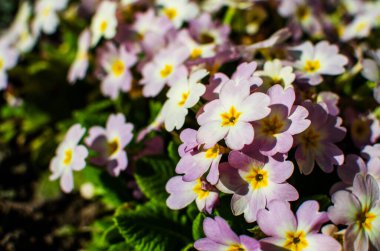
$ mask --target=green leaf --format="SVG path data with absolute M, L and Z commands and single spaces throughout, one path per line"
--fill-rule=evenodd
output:
M 141 190 L 147 198 L 161 202 L 165 202 L 168 195 L 165 189 L 165 185 L 170 178 L 174 176 L 174 169 L 175 167 L 172 161 L 158 158 L 143 158 L 136 163 L 135 177 L 136 181 L 139 186 Z
M 173 141 L 171 141 L 168 146 L 168 154 L 170 158 L 174 163 L 178 163 L 179 161 L 178 146 L 180 146 Z
M 164 205 L 152 201 L 143 205 L 139 205 L 135 210 L 128 209 L 124 210 L 120 210 L 115 218 L 116 225 L 117 225 L 121 234 L 125 239 L 127 243 L 135 247 L 136 251 L 175 251 L 179 250 L 192 242 L 190 238 L 191 234 L 191 230 L 181 216 L 178 211 L 171 211 Z
M 206 217 L 203 213 L 199 213 L 193 222 L 192 227 L 192 232 L 194 240 L 197 240 L 203 237 L 203 222 Z

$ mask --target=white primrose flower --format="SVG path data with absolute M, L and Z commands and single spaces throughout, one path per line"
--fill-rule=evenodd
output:
M 309 40 L 300 45 L 292 48 L 292 50 L 301 51 L 301 55 L 299 59 L 294 63 L 294 67 L 298 69 L 298 73 L 304 78 L 308 79 L 308 83 L 311 85 L 317 85 L 321 83 L 323 79 L 320 74 L 329 75 L 337 75 L 342 74 L 345 70 L 344 65 L 348 64 L 348 59 L 343 55 L 339 54 L 337 45 L 331 45 L 326 41 L 322 41 L 314 46 Z
M 117 3 L 109 1 L 102 1 L 98 7 L 96 12 L 92 19 L 91 26 L 91 31 L 92 35 L 91 44 L 92 47 L 96 45 L 102 37 L 109 39 L 113 38 L 116 34 L 117 23 L 116 14 Z
M 372 26 L 374 23 L 374 18 L 368 13 L 363 13 L 363 14 L 356 16 L 354 20 L 345 27 L 344 26 L 340 32 L 342 41 L 347 41 L 356 38 L 363 38 L 369 36 Z
M 179 28 L 183 23 L 185 21 L 192 19 L 198 14 L 199 10 L 196 4 L 188 1 L 188 0 L 159 0 L 157 1 L 158 5 L 162 6 L 161 13 L 163 15 L 167 16 L 169 20 L 173 23 L 176 28 Z
M 35 36 L 39 36 L 41 31 L 47 34 L 51 34 L 55 32 L 59 23 L 59 18 L 57 12 L 62 10 L 66 8 L 68 0 L 62 0 L 58 1 L 54 0 L 39 0 L 35 6 L 35 17 L 32 23 L 32 29 Z
M 276 59 L 272 61 L 268 61 L 264 64 L 264 68 L 263 71 L 257 71 L 253 74 L 257 76 L 262 76 L 270 78 L 272 83 L 275 84 L 282 83 L 285 89 L 292 86 L 292 84 L 295 79 L 295 74 L 293 73 L 293 69 L 291 66 L 287 66 L 283 67 L 281 61 L 278 59 Z
M 185 118 L 188 112 L 188 108 L 192 107 L 199 101 L 200 97 L 204 94 L 206 89 L 204 85 L 198 82 L 208 74 L 207 70 L 202 69 L 196 70 L 191 73 L 189 77 L 187 77 L 188 73 L 184 67 L 183 70 L 179 71 L 173 78 L 170 82 L 173 84 L 167 94 L 168 99 L 165 103 L 162 109 L 162 114 L 164 121 L 166 130 L 171 132 L 174 128 L 181 129 L 185 121 Z

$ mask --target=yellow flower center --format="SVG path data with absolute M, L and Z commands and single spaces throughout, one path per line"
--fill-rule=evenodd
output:
M 166 78 L 171 74 L 173 70 L 173 66 L 171 65 L 166 64 L 162 70 L 161 69 L 160 74 L 162 78 Z
M 174 8 L 165 8 L 163 11 L 166 16 L 171 20 L 173 20 L 177 15 L 178 14 L 176 9 Z
M 213 147 L 208 149 L 205 153 L 205 157 L 208 159 L 212 159 L 216 158 L 219 154 L 220 150 L 221 150 L 219 145 L 217 144 L 216 143 Z
M 64 165 L 69 165 L 71 163 L 72 159 L 73 153 L 72 149 L 68 149 L 64 152 L 64 156 L 65 156 L 63 161 Z
M 101 32 L 104 33 L 106 30 L 108 26 L 108 24 L 106 20 L 104 20 L 100 23 L 100 27 L 99 27 Z
M 311 148 L 315 148 L 318 146 L 320 137 L 321 135 L 315 131 L 312 127 L 309 127 L 301 136 L 301 140 L 303 144 L 303 146 L 307 149 Z
M 235 107 L 233 106 L 231 106 L 228 112 L 223 113 L 220 115 L 222 119 L 221 126 L 234 126 L 238 121 L 238 120 L 242 113 L 237 111 Z
M 367 208 L 364 208 L 362 212 L 357 215 L 357 222 L 359 225 L 359 226 L 365 230 L 370 231 L 372 230 L 372 223 L 376 218 L 377 217 L 374 213 L 370 212 Z
M 119 138 L 114 138 L 112 141 L 108 142 L 107 148 L 108 150 L 108 155 L 111 156 L 115 155 L 120 149 L 120 143 L 118 139 Z
M 201 179 L 198 179 L 197 182 L 193 188 L 193 191 L 197 194 L 199 199 L 204 199 L 208 197 L 210 192 L 207 190 L 203 190 L 202 187 L 202 183 Z
M 52 6 L 48 6 L 44 7 L 42 11 L 42 15 L 45 17 L 49 16 L 50 13 L 52 8 L 50 7 Z
M 364 21 L 360 22 L 356 25 L 355 30 L 357 33 L 362 31 L 366 28 L 368 27 L 368 23 Z
M 245 177 L 245 180 L 250 184 L 253 189 L 260 189 L 265 187 L 268 185 L 268 181 L 269 175 L 267 171 L 262 169 L 259 167 L 253 167 Z
M 297 16 L 299 20 L 303 21 L 307 19 L 309 17 L 310 13 L 310 11 L 308 7 L 304 5 L 299 7 L 298 7 L 296 11 L 296 16 Z
M 262 120 L 261 124 L 261 132 L 266 135 L 269 136 L 273 136 L 279 133 L 283 130 L 284 126 L 284 124 L 277 115 L 273 115 Z
M 182 92 L 181 99 L 178 103 L 178 105 L 181 107 L 185 105 L 183 104 L 185 104 L 190 93 L 188 92 L 184 92 L 183 94 Z
M 4 59 L 0 57 L 0 71 L 3 69 L 4 65 Z
M 317 72 L 320 68 L 320 61 L 318 60 L 307 60 L 304 67 L 304 70 L 309 73 L 313 73 Z
M 111 69 L 113 74 L 117 77 L 121 76 L 124 72 L 125 68 L 124 62 L 119 59 L 117 59 L 117 61 L 116 59 L 112 65 Z
M 243 245 L 239 244 L 233 244 L 231 245 L 230 245 L 226 251 L 245 251 L 247 250 Z
M 202 50 L 199 48 L 194 48 L 191 53 L 190 57 L 193 59 L 195 59 L 201 56 L 202 54 Z
M 306 234 L 304 231 L 300 230 L 299 231 L 293 232 L 287 232 L 286 235 L 286 239 L 283 245 L 283 247 L 291 251 L 301 251 L 307 247 L 308 245 L 308 243 L 306 239 Z

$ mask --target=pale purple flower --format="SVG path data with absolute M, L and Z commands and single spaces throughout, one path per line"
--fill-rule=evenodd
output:
M 126 50 L 126 46 L 122 45 L 118 48 L 111 42 L 107 42 L 104 49 L 99 51 L 99 62 L 103 72 L 101 75 L 102 81 L 101 86 L 101 90 L 104 95 L 112 99 L 116 99 L 118 96 L 120 91 L 124 92 L 128 92 L 131 88 L 132 82 L 132 77 L 130 69 L 137 61 L 137 56 L 130 52 Z
M 370 245 L 376 250 L 380 250 L 380 212 L 379 187 L 375 179 L 370 175 L 357 174 L 354 179 L 352 192 L 344 190 L 336 192 L 332 197 L 333 206 L 328 208 L 329 218 L 336 224 L 347 225 L 348 227 L 345 233 L 345 241 L 344 246 L 345 250 L 356 250 L 365 251 L 370 250 Z
M 186 174 L 182 177 L 184 181 L 193 181 L 200 178 L 204 174 L 209 171 L 207 177 L 207 181 L 214 185 L 218 182 L 219 178 L 219 171 L 218 167 L 222 154 L 226 152 L 225 148 L 217 144 L 208 149 L 203 148 L 196 140 L 197 131 L 192 129 L 186 129 L 181 132 L 180 137 L 183 143 L 179 148 L 179 153 L 181 157 L 180 161 L 177 163 L 176 170 L 177 174 Z
M 338 106 L 339 96 L 336 94 L 332 92 L 324 91 L 321 92 L 320 91 L 317 97 L 318 104 L 325 108 L 326 111 L 330 114 L 334 116 L 336 116 L 339 114 L 340 110 Z
M 174 1 L 170 0 L 157 0 L 157 4 L 161 7 L 160 10 L 161 15 L 165 16 L 173 23 L 176 28 L 178 28 L 184 23 L 182 22 L 188 21 L 194 18 L 195 18 L 199 11 L 198 6 L 194 3 L 188 0 L 178 0 Z
M 373 59 L 363 59 L 362 64 L 362 68 L 363 66 L 362 73 L 361 71 L 362 76 L 371 81 L 375 82 L 377 85 L 374 90 L 373 94 L 375 99 L 379 104 L 380 102 L 380 53 L 380 49 L 379 49 L 375 51 L 372 51 L 369 53 Z
M 202 251 L 236 251 L 240 250 L 249 251 L 261 251 L 260 243 L 255 239 L 245 235 L 238 235 L 232 231 L 228 224 L 222 217 L 216 216 L 215 219 L 210 218 L 206 218 L 203 223 L 203 229 L 206 237 L 201 239 L 197 240 L 194 244 L 195 249 Z
M 357 112 L 351 108 L 347 108 L 345 112 L 346 122 L 350 130 L 350 135 L 354 143 L 357 147 L 361 148 L 366 145 L 375 143 L 380 136 L 380 123 L 377 117 L 373 113 L 363 114 Z
M 171 131 L 175 129 L 181 129 L 185 122 L 185 119 L 188 112 L 188 109 L 192 107 L 197 104 L 200 98 L 205 92 L 205 86 L 199 81 L 209 74 L 205 69 L 199 69 L 194 71 L 189 74 L 186 68 L 180 68 L 170 81 L 171 87 L 167 94 L 168 99 L 164 104 L 162 108 L 162 114 L 164 121 L 166 130 Z
M 128 161 L 127 154 L 124 148 L 129 144 L 133 137 L 132 131 L 134 126 L 130 123 L 127 123 L 124 114 L 111 114 L 108 118 L 105 128 L 98 126 L 91 127 L 89 131 L 89 136 L 85 139 L 85 143 L 92 149 L 98 153 L 98 156 L 97 156 L 91 160 L 96 164 L 101 165 L 105 165 L 110 173 L 115 176 L 119 176 L 120 172 L 126 169 L 128 165 Z
M 187 182 L 183 180 L 181 176 L 175 176 L 170 179 L 166 185 L 166 191 L 171 194 L 166 201 L 167 206 L 171 209 L 175 210 L 185 208 L 195 200 L 197 206 L 200 212 L 205 212 L 211 214 L 215 204 L 218 200 L 218 193 L 216 189 L 205 181 L 201 179 L 197 179 L 193 181 Z
M 88 55 L 88 51 L 90 46 L 90 31 L 87 29 L 80 34 L 78 41 L 78 47 L 75 60 L 69 69 L 68 78 L 69 83 L 73 84 L 78 80 L 80 80 L 84 78 L 89 65 Z
M 335 45 L 331 45 L 326 41 L 322 41 L 314 46 L 309 40 L 297 46 L 292 48 L 292 50 L 298 51 L 302 52 L 300 58 L 294 63 L 294 67 L 297 68 L 301 78 L 307 78 L 309 85 L 317 85 L 321 83 L 323 79 L 321 75 L 337 75 L 341 74 L 345 71 L 344 66 L 348 63 L 348 59 L 343 55 L 339 54 L 338 47 Z
M 180 69 L 185 67 L 183 64 L 189 55 L 189 51 L 181 44 L 177 43 L 171 43 L 168 47 L 164 48 L 157 53 L 152 60 L 145 65 L 142 69 L 143 78 L 140 82 L 140 84 L 144 85 L 143 90 L 143 95 L 146 97 L 153 97 L 157 95 L 176 73 Z
M 229 154 L 228 163 L 222 163 L 219 168 L 220 174 L 220 181 L 217 186 L 220 191 L 227 193 L 232 193 L 231 208 L 234 215 L 240 215 L 244 213 L 244 217 L 247 222 L 255 222 L 257 218 L 257 213 L 260 209 L 264 209 L 270 201 L 275 200 L 294 201 L 298 199 L 298 193 L 296 189 L 285 181 L 292 175 L 294 168 L 291 161 L 280 162 L 270 157 L 266 157 L 258 155 L 253 158 L 237 151 L 234 151 Z
M 85 146 L 78 144 L 85 133 L 86 129 L 82 128 L 80 124 L 76 124 L 71 126 L 66 135 L 64 139 L 57 148 L 55 157 L 51 160 L 50 165 L 50 169 L 52 173 L 49 179 L 54 180 L 60 178 L 60 184 L 61 188 L 64 192 L 68 193 L 72 191 L 74 186 L 73 175 L 73 171 L 79 171 L 83 169 L 86 165 L 85 159 L 86 159 L 88 155 L 88 151 Z
M 341 246 L 336 240 L 329 236 L 318 233 L 322 225 L 328 221 L 328 217 L 326 212 L 319 212 L 319 205 L 317 201 L 310 200 L 303 203 L 298 209 L 295 216 L 293 213 L 288 202 L 277 200 L 269 202 L 267 209 L 261 209 L 258 213 L 257 221 L 260 228 L 268 237 L 260 240 L 263 250 L 285 250 L 299 251 L 303 250 L 314 251 L 318 251 L 322 250 L 327 251 L 341 251 Z
M 8 44 L 7 41 L 1 40 L 0 41 L 0 90 L 4 89 L 8 86 L 8 81 L 7 70 L 9 70 L 15 66 L 18 60 L 19 55 L 17 51 Z
M 341 126 L 343 120 L 339 117 L 333 116 L 327 113 L 325 109 L 319 104 L 313 104 L 310 102 L 305 102 L 302 104 L 309 112 L 308 118 L 311 122 L 311 123 L 307 130 L 295 136 L 295 141 L 294 145 L 298 147 L 295 154 L 296 160 L 301 172 L 306 175 L 310 174 L 314 168 L 315 161 L 323 171 L 329 173 L 333 171 L 334 165 L 342 165 L 344 160 L 344 154 L 335 144 L 343 139 L 346 133 L 346 129 Z
M 270 106 L 271 112 L 268 116 L 261 120 L 253 122 L 253 125 L 256 133 L 254 142 L 252 144 L 257 147 L 261 153 L 268 156 L 272 156 L 278 153 L 287 153 L 291 148 L 293 144 L 293 136 L 306 130 L 310 124 L 310 120 L 306 119 L 309 113 L 308 113 L 307 109 L 299 105 L 294 105 L 295 99 L 295 93 L 293 88 L 284 89 L 279 85 L 274 85 L 269 89 L 267 94 L 270 98 Z
M 165 45 L 165 36 L 169 31 L 169 30 L 173 29 L 173 25 L 168 18 L 161 16 L 156 16 L 155 12 L 152 8 L 143 13 L 137 13 L 135 17 L 135 21 L 131 27 L 138 33 L 142 40 L 142 46 L 145 52 L 146 52 L 150 55 L 152 55 L 160 49 Z
M 372 146 L 370 145 L 365 146 L 362 151 L 362 156 L 366 158 L 369 162 L 373 162 L 380 166 L 380 144 L 376 144 Z
M 270 99 L 266 94 L 257 92 L 250 95 L 250 86 L 246 80 L 243 81 L 239 81 L 229 80 L 223 87 L 220 92 L 219 98 L 208 103 L 204 107 L 204 112 L 198 116 L 197 120 L 200 127 L 197 135 L 197 139 L 200 144 L 205 144 L 206 149 L 214 146 L 219 140 L 224 139 L 228 147 L 235 150 L 239 150 L 243 148 L 245 144 L 250 144 L 254 138 L 254 130 L 250 122 L 264 118 L 271 112 L 269 107 Z
M 221 90 L 226 83 L 232 80 L 238 85 L 248 85 L 252 90 L 262 85 L 263 81 L 260 77 L 256 76 L 255 71 L 257 67 L 257 62 L 252 62 L 248 63 L 244 62 L 238 65 L 236 70 L 230 78 L 223 73 L 216 73 L 208 86 L 206 86 L 206 92 L 204 96 L 205 99 L 210 100 L 217 99 L 219 96 Z
M 106 1 L 101 1 L 97 8 L 96 12 L 92 18 L 90 30 L 91 30 L 91 46 L 94 47 L 99 41 L 103 37 L 106 39 L 112 39 L 116 34 L 116 30 L 118 22 L 116 16 L 117 3 L 113 1 L 104 0 Z

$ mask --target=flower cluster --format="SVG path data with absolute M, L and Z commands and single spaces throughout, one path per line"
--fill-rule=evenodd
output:
M 84 140 L 85 146 L 79 143 L 87 131 L 78 124 L 70 128 L 51 161 L 52 181 L 59 178 L 63 192 L 73 191 L 73 170 L 78 171 L 86 167 L 86 162 L 104 167 L 111 176 L 119 176 L 128 166 L 126 147 L 131 143 L 139 153 L 129 160 L 134 161 L 149 151 L 138 144 L 157 136 L 178 145 L 178 161 L 173 169 L 176 174 L 166 181 L 167 207 L 174 210 L 186 209 L 194 200 L 199 211 L 208 216 L 203 223 L 205 237 L 196 241 L 194 247 L 198 250 L 293 250 L 361 250 L 380 250 L 380 145 L 376 144 L 380 136 L 379 110 L 375 108 L 380 99 L 380 46 L 378 42 L 365 42 L 372 32 L 380 32 L 380 4 L 372 1 L 348 0 L 336 4 L 302 0 L 258 1 L 194 1 L 190 0 L 124 1 L 102 0 L 87 10 L 91 20 L 78 36 L 77 50 L 67 76 L 68 81 L 72 84 L 85 79 L 93 69 L 94 86 L 101 96 L 114 104 L 118 113 L 109 115 L 105 127 L 92 123 Z M 29 3 L 24 3 L 11 27 L 0 40 L 0 90 L 8 87 L 7 73 L 16 66 L 20 55 L 31 50 L 39 37 L 56 32 L 62 12 L 67 8 L 68 1 L 37 0 L 33 11 Z M 214 212 L 225 206 L 236 217 L 242 216 L 247 224 L 256 223 L 263 236 L 237 235 L 220 215 Z M 155 119 L 149 124 L 145 116 L 133 125 L 127 122 L 121 106 L 126 99 L 132 119 L 145 114 L 141 105 L 144 101 L 153 100 L 160 104 Z M 304 201 L 307 196 L 320 194 L 330 189 L 331 202 L 320 211 L 320 204 L 314 199 Z M 316 178 L 319 186 L 333 186 L 310 194 L 301 182 Z M 328 234 L 319 232 L 323 225 L 330 221 L 343 232 L 343 239 L 338 238 L 335 231 Z M 278 19 L 281 24 L 272 35 L 265 28 L 266 22 L 275 23 Z M 335 184 L 325 183 L 325 177 L 333 177 Z M 140 132 L 134 142 L 134 127 Z M 357 87 L 359 81 L 368 83 Z M 274 21 L 267 15 L 275 15 Z M 372 91 L 374 98 L 367 97 Z M 297 202 L 298 209 L 292 213 Z

